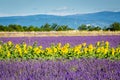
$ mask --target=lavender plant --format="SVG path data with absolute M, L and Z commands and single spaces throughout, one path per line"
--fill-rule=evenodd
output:
M 20 61 L 0 61 L 0 80 L 119 80 L 120 78 L 120 61 L 112 61 L 104 59 L 77 59 L 71 60 L 62 59 L 54 61 L 52 60 L 45 61 L 43 60 L 38 60 Z
M 52 43 L 56 44 L 60 42 L 63 44 L 68 43 L 72 44 L 70 45 L 72 46 L 76 46 L 74 45 L 80 44 L 84 42 L 86 42 L 88 44 L 94 44 L 99 41 L 108 41 L 109 42 L 111 47 L 118 47 L 116 46 L 120 45 L 120 36 L 116 36 L 115 35 L 111 36 L 71 36 L 67 37 L 69 36 L 61 37 L 12 37 L 6 38 L 4 37 L 0 38 L 0 41 L 6 42 L 11 41 L 16 44 L 20 43 L 25 42 L 30 45 L 33 45 L 35 41 L 39 44 L 37 45 L 42 45 L 43 47 L 44 48 L 49 47 Z

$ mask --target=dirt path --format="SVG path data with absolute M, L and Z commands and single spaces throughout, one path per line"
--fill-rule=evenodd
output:
M 61 31 L 57 32 L 55 31 L 52 31 L 48 32 L 0 32 L 0 37 L 38 37 L 53 36 L 57 36 L 55 37 L 60 36 L 97 36 L 112 35 L 120 35 L 120 31 L 114 31 L 116 32 L 108 31 Z

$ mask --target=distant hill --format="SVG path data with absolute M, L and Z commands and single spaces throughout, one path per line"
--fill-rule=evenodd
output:
M 70 15 L 64 16 L 48 15 L 43 14 L 37 15 L 21 16 L 16 16 L 4 17 L 0 17 L 0 24 L 4 25 L 13 24 L 18 24 L 27 26 L 31 25 L 35 26 L 39 26 L 38 27 L 45 24 L 46 23 L 47 23 L 51 24 L 56 23 L 60 25 L 67 25 L 71 27 L 71 28 L 75 28 L 76 29 L 79 25 L 83 24 L 87 24 L 97 26 L 101 26 L 101 27 L 110 25 L 111 24 L 114 22 L 120 22 L 120 12 L 115 12 L 105 11 L 103 12 L 90 13 L 86 14 L 80 14 Z

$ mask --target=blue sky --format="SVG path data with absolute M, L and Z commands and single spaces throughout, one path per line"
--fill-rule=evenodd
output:
M 0 16 L 21 16 L 28 15 L 41 14 L 45 14 L 62 15 L 79 14 L 90 13 L 102 11 L 120 11 L 120 0 L 0 0 Z

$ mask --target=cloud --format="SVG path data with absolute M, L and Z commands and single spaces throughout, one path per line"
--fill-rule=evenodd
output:
M 0 13 L 0 17 L 4 17 L 15 16 L 22 16 L 35 15 L 40 13 L 21 13 L 17 14 L 19 13 L 13 14 L 7 14 L 3 13 L 5 14 Z
M 0 17 L 9 16 L 10 16 L 10 14 L 0 13 Z
M 78 14 L 77 12 L 46 12 L 45 14 L 48 14 L 48 15 L 58 15 L 59 16 L 73 15 L 73 14 Z M 43 13 L 44 14 L 44 13 Z
M 60 7 L 55 9 L 48 12 L 44 12 L 47 14 L 56 15 L 63 16 L 68 15 L 77 14 L 77 10 L 73 8 L 70 8 L 66 6 L 62 6 L 64 7 Z
M 65 6 L 60 8 L 55 9 L 55 11 L 62 11 L 70 9 L 69 8 Z
M 74 11 L 75 9 L 67 7 L 68 6 L 62 6 L 64 7 L 60 7 L 52 10 L 52 12 L 56 12 L 67 11 Z

